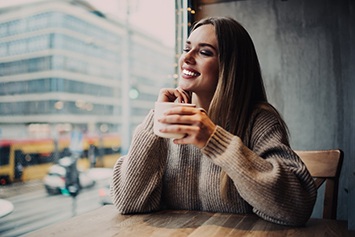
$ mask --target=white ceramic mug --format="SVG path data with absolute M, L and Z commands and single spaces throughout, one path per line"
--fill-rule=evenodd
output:
M 186 107 L 196 107 L 196 105 L 194 104 L 183 103 L 167 102 L 155 102 L 154 122 L 154 133 L 158 136 L 166 138 L 181 138 L 185 136 L 185 134 L 179 133 L 163 133 L 159 131 L 160 129 L 164 128 L 169 125 L 158 122 L 158 119 L 164 117 L 164 112 L 169 109 L 175 107 L 185 106 Z

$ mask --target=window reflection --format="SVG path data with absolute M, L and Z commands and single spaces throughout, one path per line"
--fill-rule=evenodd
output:
M 97 193 L 102 187 L 106 188 L 111 174 L 106 172 L 90 177 L 101 181 L 88 190 L 83 190 L 72 202 L 67 196 L 66 186 L 71 170 L 59 166 L 70 160 L 75 162 L 81 173 L 97 170 L 110 170 L 118 158 L 127 151 L 133 130 L 144 118 L 153 106 L 160 88 L 174 86 L 176 78 L 176 53 L 174 48 L 175 18 L 174 0 L 152 0 L 148 1 L 136 0 L 9 0 L 0 2 L 0 198 L 13 202 L 15 208 L 12 214 L 1 217 L 0 236 L 20 236 L 50 224 L 70 218 L 75 213 L 79 214 L 98 208 L 101 204 Z
M 12 160 L 7 167 L 0 166 L 0 178 L 5 177 L 7 181 L 28 181 L 34 179 L 24 168 L 22 173 L 14 174 L 15 162 L 23 167 L 45 163 L 55 163 L 65 156 L 78 152 L 84 168 L 88 168 L 90 161 L 88 156 L 90 147 L 97 151 L 101 150 L 106 152 L 97 152 L 103 160 L 94 164 L 97 166 L 112 167 L 114 161 L 104 162 L 106 153 L 115 153 L 114 160 L 127 151 L 133 130 L 153 107 L 160 88 L 174 86 L 175 59 L 174 42 L 167 44 L 164 36 L 174 35 L 174 4 L 172 0 L 170 9 L 162 10 L 162 6 L 167 4 L 156 1 L 149 2 L 149 16 L 154 15 L 155 23 L 147 27 L 147 22 L 150 18 L 139 18 L 136 13 L 147 7 L 147 2 L 119 0 L 105 1 L 116 7 L 117 16 L 113 14 L 116 10 L 107 13 L 96 6 L 101 1 L 23 1 L 5 6 L 0 4 L 0 149 L 6 151 L 12 146 L 16 147 L 16 152 L 24 157 L 36 157 L 32 154 L 46 154 L 45 162 L 37 162 L 33 163 L 33 159 L 19 159 L 14 155 L 15 149 L 9 153 L 1 154 L 1 160 Z M 169 10 L 172 23 L 168 31 L 161 27 L 159 22 L 166 23 L 167 17 L 157 20 L 157 8 L 162 16 Z M 71 137 L 78 131 L 82 137 L 80 147 L 76 146 L 75 151 L 71 151 L 73 144 Z M 43 176 L 48 166 L 39 169 Z M 100 148 L 103 143 L 112 145 Z M 45 139 L 45 144 L 38 139 Z M 160 35 L 156 35 L 157 29 Z M 37 174 L 36 179 L 41 176 Z
M 40 122 L 48 124 L 54 134 L 57 124 L 72 123 L 73 127 L 78 126 L 86 133 L 100 133 L 100 125 L 104 123 L 108 125 L 108 133 L 122 133 L 124 119 L 122 114 L 125 107 L 123 103 L 129 103 L 129 134 L 149 110 L 156 98 L 159 87 L 173 86 L 174 62 L 174 48 L 163 44 L 159 38 L 150 34 L 133 24 L 127 24 L 127 19 L 111 17 L 88 3 L 82 4 L 76 1 L 52 1 L 20 5 L 21 13 L 19 15 L 19 6 L 1 8 L 0 32 L 0 111 L 2 115 L 0 129 L 11 132 L 1 133 L 1 138 L 28 138 L 32 135 L 28 132 L 29 124 Z M 130 7 L 132 14 L 139 6 L 139 1 L 135 1 L 133 8 L 128 1 L 117 1 L 116 5 Z M 79 107 L 75 103 L 79 100 L 84 101 L 85 106 Z M 56 118 L 48 116 L 53 114 L 69 115 Z M 128 85 L 129 94 L 123 90 L 126 81 Z M 172 24 L 171 35 L 175 31 Z M 76 116 L 73 122 L 71 114 Z M 127 39 L 130 44 L 123 44 Z

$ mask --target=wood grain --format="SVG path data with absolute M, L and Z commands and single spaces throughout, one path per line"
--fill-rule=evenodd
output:
M 222 213 L 215 213 L 192 211 L 162 211 L 154 213 L 129 215 L 124 215 L 118 214 L 116 209 L 111 205 L 107 205 L 91 212 L 74 217 L 66 221 L 52 225 L 29 234 L 26 236 L 63 236 L 67 237 L 88 236 L 96 236 L 100 237 L 111 236 L 167 237 L 165 236 L 182 237 L 223 237 L 246 236 L 254 237 L 259 236 L 270 236 L 275 237 L 282 236 L 329 236 L 350 237 L 355 236 L 355 232 L 351 232 L 347 230 L 347 223 L 343 221 L 320 219 L 311 219 L 305 227 L 290 227 L 274 224 L 263 220 L 255 215 L 249 214 L 245 215 Z

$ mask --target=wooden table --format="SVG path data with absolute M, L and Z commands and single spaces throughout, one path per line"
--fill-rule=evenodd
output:
M 72 218 L 66 221 L 52 225 L 28 234 L 27 236 L 63 236 L 68 237 L 95 236 L 99 237 L 114 236 L 130 236 L 135 237 L 158 236 L 164 237 L 169 236 L 219 237 L 232 236 L 278 236 L 282 237 L 287 236 L 313 236 L 317 237 L 326 236 L 337 236 L 342 237 L 351 236 L 355 236 L 355 232 L 348 231 L 346 221 L 340 221 L 320 219 L 310 219 L 306 226 L 297 228 L 278 225 L 265 221 L 254 215 L 250 214 L 246 215 L 219 213 L 214 213 L 191 211 L 163 211 L 147 214 L 123 215 L 118 214 L 116 209 L 111 205 L 107 205 L 93 211 Z

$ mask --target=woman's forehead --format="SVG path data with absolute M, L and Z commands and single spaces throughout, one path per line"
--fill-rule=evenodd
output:
M 217 38 L 215 33 L 215 29 L 213 25 L 209 24 L 207 25 L 203 25 L 195 29 L 190 35 L 188 39 L 189 42 L 193 44 L 195 43 L 198 44 L 204 43 L 206 44 L 210 44 L 216 47 L 217 47 Z

